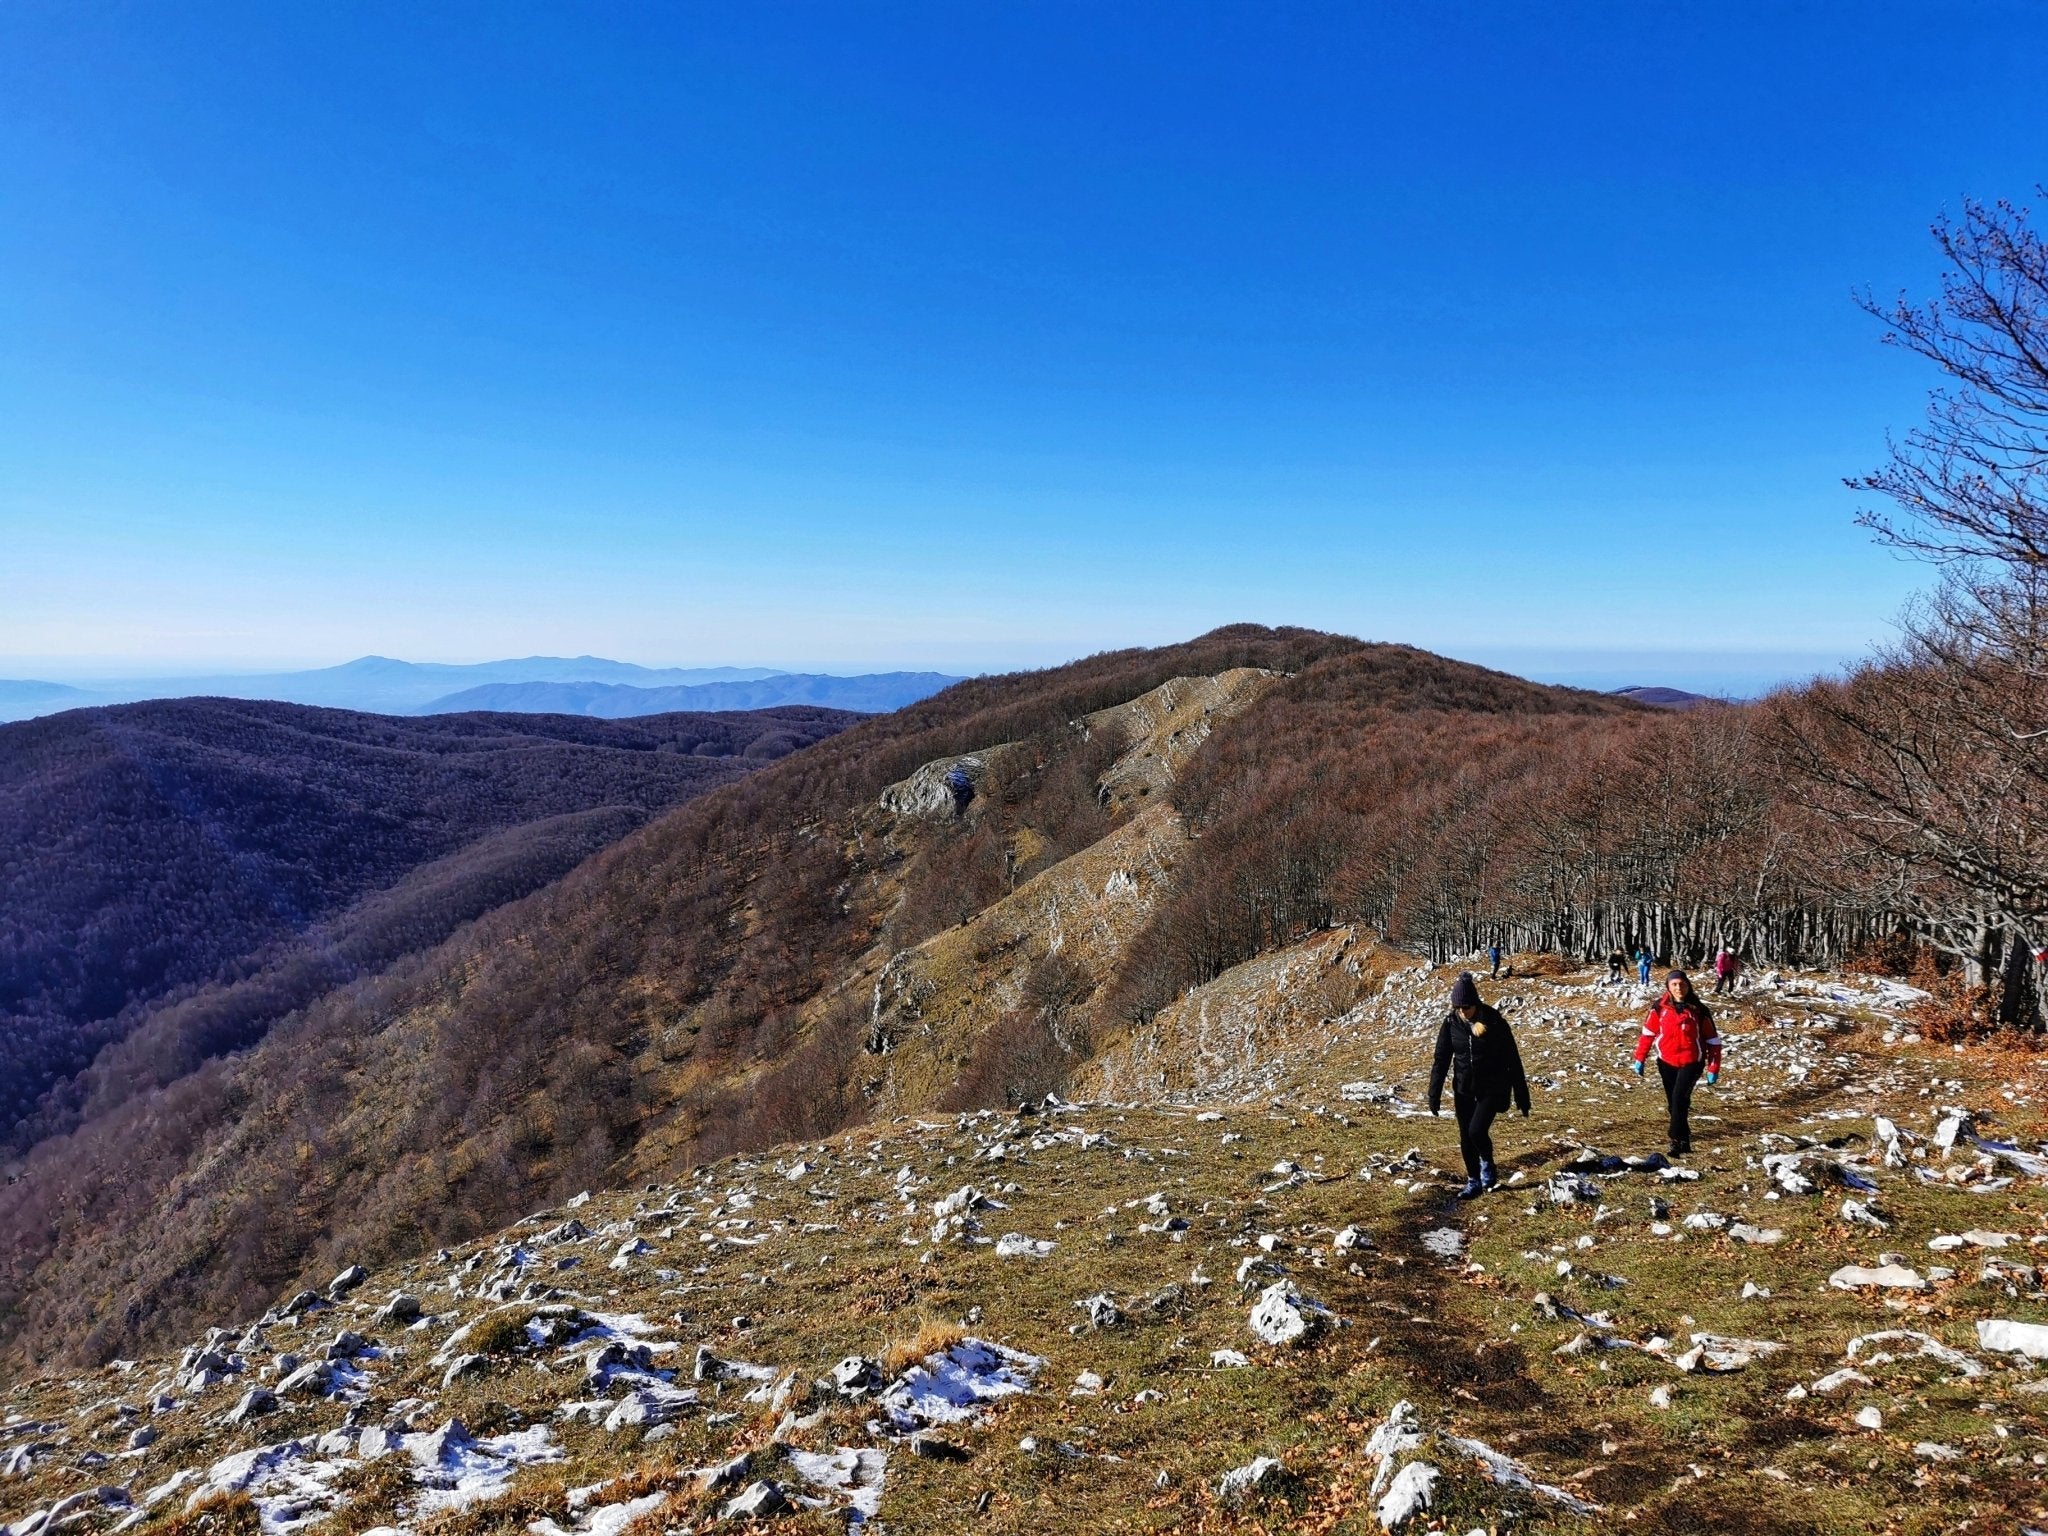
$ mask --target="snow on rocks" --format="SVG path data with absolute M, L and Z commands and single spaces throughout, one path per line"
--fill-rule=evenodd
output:
M 520 1467 L 562 1460 L 563 1454 L 544 1425 L 480 1440 L 472 1437 L 460 1419 L 450 1419 L 433 1431 L 400 1437 L 400 1448 L 412 1459 L 415 1483 L 421 1491 L 419 1506 L 422 1513 L 462 1508 L 503 1494 Z
M 341 1500 L 333 1482 L 352 1464 L 342 1458 L 317 1458 L 309 1447 L 295 1439 L 234 1453 L 213 1463 L 202 1475 L 184 1474 L 144 1495 L 144 1508 L 156 1505 L 175 1493 L 190 1487 L 186 1508 L 232 1493 L 244 1493 L 256 1505 L 265 1532 L 290 1531 L 327 1515 Z
M 879 1404 L 897 1430 L 905 1434 L 927 1426 L 978 1422 L 984 1407 L 1003 1398 L 1029 1391 L 1036 1375 L 1046 1362 L 1038 1357 L 978 1338 L 969 1338 L 906 1369 L 883 1393 Z
M 1253 1334 L 1263 1342 L 1274 1346 L 1298 1343 L 1341 1321 L 1326 1307 L 1302 1294 L 1286 1281 L 1280 1279 L 1262 1291 L 1249 1316 L 1248 1324 Z
M 886 1453 L 876 1448 L 838 1447 L 824 1454 L 786 1447 L 783 1454 L 791 1470 L 807 1485 L 831 1495 L 829 1499 L 811 1499 L 797 1494 L 796 1501 L 817 1507 L 844 1506 L 851 1526 L 878 1516 L 887 1467 Z
M 566 1528 L 549 1519 L 536 1520 L 527 1528 L 537 1536 L 618 1536 L 639 1519 L 652 1513 L 668 1500 L 668 1494 L 658 1491 L 640 1497 L 587 1510 L 574 1528 Z

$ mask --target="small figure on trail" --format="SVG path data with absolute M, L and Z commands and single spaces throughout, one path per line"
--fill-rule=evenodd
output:
M 1462 1158 L 1469 1178 L 1457 1197 L 1470 1200 L 1498 1183 L 1490 1134 L 1491 1122 L 1513 1101 L 1525 1117 L 1530 1113 L 1530 1093 L 1516 1041 L 1504 1017 L 1481 1001 L 1473 976 L 1463 972 L 1452 989 L 1451 1008 L 1440 1027 L 1427 1097 L 1432 1115 L 1440 1114 L 1442 1089 L 1450 1073 Z
M 956 763 L 948 771 L 945 777 L 945 784 L 953 799 L 956 817 L 964 814 L 976 791 L 971 775 L 964 764 Z
M 1719 1080 L 1722 1046 L 1711 1011 L 1695 992 L 1685 971 L 1676 968 L 1668 974 L 1665 991 L 1646 1016 L 1634 1055 L 1633 1071 L 1640 1076 L 1654 1045 L 1668 1109 L 1669 1152 L 1674 1156 L 1691 1153 L 1689 1110 L 1694 1086 L 1703 1079 L 1711 1087 Z
M 1491 966 L 1491 973 L 1494 978 L 1499 978 L 1502 958 L 1502 948 L 1497 942 L 1489 946 L 1488 954 Z
M 1714 995 L 1732 994 L 1735 990 L 1740 968 L 1739 959 L 1732 949 L 1724 945 L 1717 954 L 1714 967 L 1716 978 L 1714 988 Z
M 1625 963 L 1625 956 L 1621 951 L 1617 950 L 1610 954 L 1608 963 L 1609 967 L 1607 983 L 1618 987 L 1624 985 L 1623 971 Z

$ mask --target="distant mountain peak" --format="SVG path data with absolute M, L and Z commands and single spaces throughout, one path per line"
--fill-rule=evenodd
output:
M 1648 706 L 1675 709 L 1685 709 L 1716 701 L 1709 696 L 1664 686 L 1631 685 L 1610 690 L 1612 696 L 1623 697 Z

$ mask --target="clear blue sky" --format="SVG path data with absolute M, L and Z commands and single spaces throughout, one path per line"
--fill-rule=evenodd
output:
M 1872 467 L 1935 382 L 1851 306 L 1852 287 L 1930 289 L 1929 220 L 1964 194 L 2026 198 L 2048 173 L 2048 8 L 2040 5 L 842 4 L 345 4 L 11 0 L 0 6 L 0 673 L 334 662 L 365 651 L 440 661 L 587 651 L 651 663 L 986 669 L 1180 637 L 1235 619 L 1312 624 L 1557 674 L 1673 682 L 1817 666 L 1879 639 L 1922 573 L 1869 546 L 1840 478 Z

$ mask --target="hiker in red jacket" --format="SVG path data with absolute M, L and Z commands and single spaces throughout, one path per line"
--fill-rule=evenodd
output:
M 1736 987 L 1740 968 L 1740 961 L 1734 951 L 1724 945 L 1716 956 L 1714 967 L 1715 973 L 1714 994 L 1733 993 Z
M 1645 1019 L 1634 1055 L 1633 1070 L 1640 1076 L 1654 1044 L 1668 1108 L 1670 1153 L 1674 1156 L 1690 1153 L 1689 1108 L 1695 1085 L 1703 1078 L 1710 1087 L 1717 1082 L 1721 1064 L 1721 1041 L 1710 1010 L 1694 990 L 1685 971 L 1675 969 L 1667 976 L 1666 989 Z

